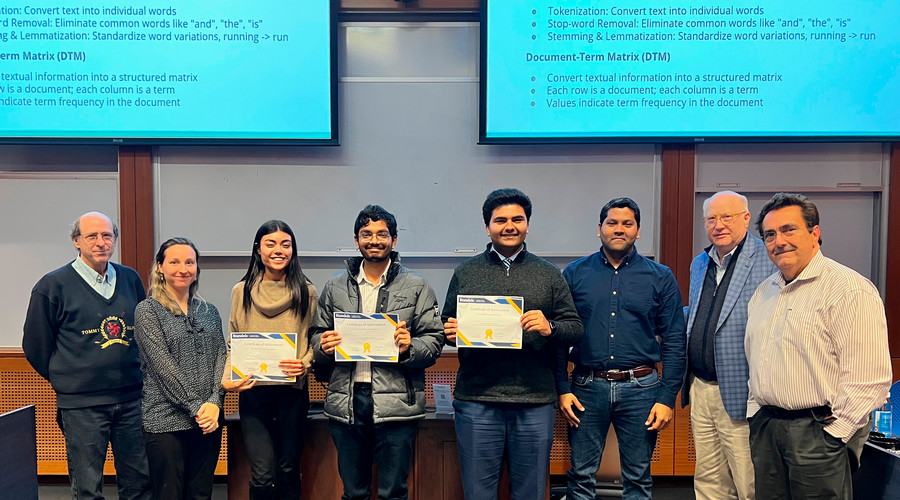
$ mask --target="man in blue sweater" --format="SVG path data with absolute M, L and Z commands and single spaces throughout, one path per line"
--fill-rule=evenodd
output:
M 625 499 L 651 499 L 650 465 L 658 431 L 665 429 L 673 417 L 676 396 L 681 386 L 685 368 L 685 325 L 680 292 L 673 274 L 668 268 L 640 255 L 633 246 L 640 235 L 640 208 L 631 198 L 616 198 L 601 208 L 598 235 L 603 245 L 600 251 L 570 263 L 563 273 L 586 331 L 567 357 L 574 365 L 570 384 L 568 378 L 566 357 L 562 354 L 557 365 L 556 379 L 561 411 L 570 425 L 571 467 L 568 473 L 567 499 L 595 499 L 595 481 L 610 423 L 618 438 Z M 663 368 L 661 377 L 655 367 L 660 361 Z
M 139 277 L 133 269 L 110 262 L 118 236 L 118 228 L 106 215 L 90 211 L 73 224 L 71 238 L 79 254 L 74 261 L 44 276 L 33 288 L 25 322 L 22 345 L 27 359 L 37 372 L 50 382 L 57 396 L 58 422 L 65 437 L 69 474 L 74 500 L 102 499 L 103 470 L 108 444 L 112 443 L 120 500 L 149 500 L 151 492 L 147 463 L 141 432 L 141 397 L 142 379 L 137 348 L 134 342 L 134 311 L 137 303 L 145 298 L 145 290 Z

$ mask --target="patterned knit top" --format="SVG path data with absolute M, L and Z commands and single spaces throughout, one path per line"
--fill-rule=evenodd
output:
M 144 379 L 142 407 L 143 428 L 146 432 L 155 433 L 171 432 L 199 428 L 194 419 L 202 404 L 209 402 L 222 408 L 224 395 L 220 375 L 225 366 L 226 350 L 221 319 L 215 306 L 195 299 L 190 303 L 187 314 L 175 315 L 152 297 L 139 303 L 135 311 L 135 331 Z

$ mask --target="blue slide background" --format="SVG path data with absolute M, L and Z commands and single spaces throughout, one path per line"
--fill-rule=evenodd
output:
M 487 12 L 485 46 L 485 138 L 733 137 L 800 136 L 900 136 L 900 32 L 896 25 L 900 17 L 900 1 L 810 1 L 734 0 L 721 2 L 697 0 L 586 1 L 568 0 L 513 2 L 484 1 Z M 694 81 L 585 83 L 586 74 L 617 77 L 629 73 L 644 75 L 687 75 Z M 697 83 L 696 77 L 711 74 L 779 74 L 782 81 Z M 679 15 L 673 8 L 759 8 L 755 14 Z M 604 61 L 553 62 L 529 61 L 528 55 L 583 54 L 603 55 Z M 610 40 L 610 34 L 665 33 L 676 37 L 671 41 Z M 577 88 L 588 92 L 587 97 L 614 100 L 609 107 L 587 107 L 576 104 L 586 95 L 573 95 Z M 679 33 L 694 34 L 732 33 L 732 40 L 678 40 Z M 640 27 L 644 20 L 684 23 L 681 27 Z M 757 106 L 722 106 L 718 100 L 757 100 Z M 636 87 L 652 88 L 654 93 L 642 95 L 610 94 Z M 725 27 L 687 27 L 691 21 L 724 21 Z M 639 55 L 639 61 L 611 61 L 610 52 Z M 579 82 L 550 82 L 551 75 L 582 76 Z M 636 22 L 637 27 L 599 27 L 600 22 Z M 602 10 L 586 15 L 557 10 L 577 7 Z M 715 94 L 687 94 L 698 86 L 715 88 Z M 573 106 L 556 107 L 548 105 L 555 99 L 576 101 Z M 641 99 L 676 102 L 666 106 L 645 103 Z M 738 87 L 755 88 L 755 93 L 737 94 Z M 801 38 L 793 40 L 764 39 L 786 35 Z M 749 22 L 751 27 L 732 27 L 731 22 Z M 836 39 L 812 40 L 817 33 Z M 587 22 L 587 28 L 573 27 L 577 21 Z M 734 35 L 750 36 L 751 40 L 736 40 Z M 662 9 L 662 14 L 652 15 L 650 8 Z M 627 104 L 618 101 L 636 98 L 637 103 Z M 700 106 L 700 98 L 713 101 Z M 662 95 L 663 88 L 675 93 Z
M 0 0 L 0 45 L 0 137 L 117 138 L 169 138 L 332 139 L 330 0 L 268 1 L 153 0 L 114 2 L 23 0 Z M 122 74 L 181 75 L 196 75 L 197 82 L 121 82 Z M 139 21 L 139 27 L 55 27 L 58 19 L 66 21 Z M 46 74 L 77 74 L 89 76 L 88 82 L 14 80 L 11 75 Z M 145 15 L 86 15 L 84 6 L 147 8 Z M 165 40 L 122 41 L 94 40 L 94 32 L 162 35 Z M 29 35 L 54 32 L 88 34 L 88 40 L 22 40 Z M 56 100 L 56 104 L 22 106 L 3 101 L 7 99 L 39 98 Z M 177 100 L 180 105 L 158 106 L 135 106 L 136 99 Z M 56 60 L 24 60 L 25 51 L 54 54 Z M 31 8 L 77 8 L 77 14 L 55 11 L 34 14 Z M 35 87 L 71 87 L 72 93 L 36 92 Z M 213 38 L 206 41 L 177 41 L 178 33 Z M 61 99 L 95 99 L 101 102 L 74 106 Z M 175 15 L 152 15 L 149 8 L 175 9 Z M 258 41 L 225 40 L 226 35 L 256 36 Z M 46 21 L 51 27 L 23 27 L 21 22 Z M 169 27 L 144 27 L 143 21 L 164 21 Z M 172 93 L 154 93 L 154 87 L 170 87 Z M 74 59 L 59 52 L 83 54 L 83 60 Z M 132 100 L 132 106 L 121 105 L 119 98 Z M 132 93 L 116 92 L 124 87 Z M 78 88 L 91 92 L 80 95 Z

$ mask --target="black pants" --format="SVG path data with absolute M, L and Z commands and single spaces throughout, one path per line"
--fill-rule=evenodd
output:
M 377 424 L 373 424 L 373 404 L 371 384 L 355 384 L 353 398 L 353 423 L 349 425 L 331 420 L 330 429 L 338 454 L 338 467 L 343 486 L 342 500 L 362 500 L 371 498 L 372 472 L 373 464 L 377 464 L 378 482 L 378 499 L 383 500 L 404 500 L 408 498 L 407 480 L 418 421 L 389 422 Z
M 300 498 L 301 476 L 301 462 L 304 430 L 306 423 L 309 406 L 309 394 L 307 389 L 300 390 L 289 386 L 261 386 L 240 393 L 239 400 L 240 417 L 244 443 L 251 474 L 251 487 L 264 488 L 275 486 L 278 500 L 296 500 Z
M 201 430 L 197 429 L 167 433 L 143 433 L 152 485 L 153 499 L 158 500 L 209 500 L 212 494 L 214 473 L 218 460 L 221 442 L 221 428 L 209 434 L 204 435 Z
M 808 415 L 790 418 L 778 415 L 764 407 L 750 419 L 750 437 L 751 457 L 754 465 L 756 497 L 760 500 L 777 499 L 807 500 L 822 499 L 835 499 L 852 500 L 852 473 L 858 466 L 858 459 L 868 433 L 868 427 L 863 427 L 852 436 L 847 444 L 823 430 L 831 411 L 809 411 Z

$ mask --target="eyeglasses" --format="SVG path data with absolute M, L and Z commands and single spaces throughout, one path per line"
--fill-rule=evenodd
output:
M 786 226 L 788 227 L 781 228 L 777 230 L 770 230 L 764 231 L 762 235 L 765 242 L 768 243 L 774 242 L 777 234 L 781 234 L 784 238 L 790 238 L 794 236 L 800 228 L 793 226 Z
M 733 222 L 737 217 L 741 216 L 748 212 L 744 211 L 737 213 L 732 214 L 714 215 L 706 217 L 701 219 L 707 227 L 714 227 L 720 219 L 723 224 L 727 225 Z
M 100 234 L 96 233 L 92 233 L 90 234 L 81 236 L 87 243 L 91 244 L 95 243 L 98 239 L 102 238 L 103 242 L 109 243 L 113 242 L 115 238 L 114 234 L 110 233 L 104 233 Z
M 361 231 L 358 236 L 359 240 L 364 241 L 370 241 L 374 238 L 380 241 L 387 241 L 391 239 L 391 234 L 387 231 L 381 231 L 374 233 L 367 231 Z

